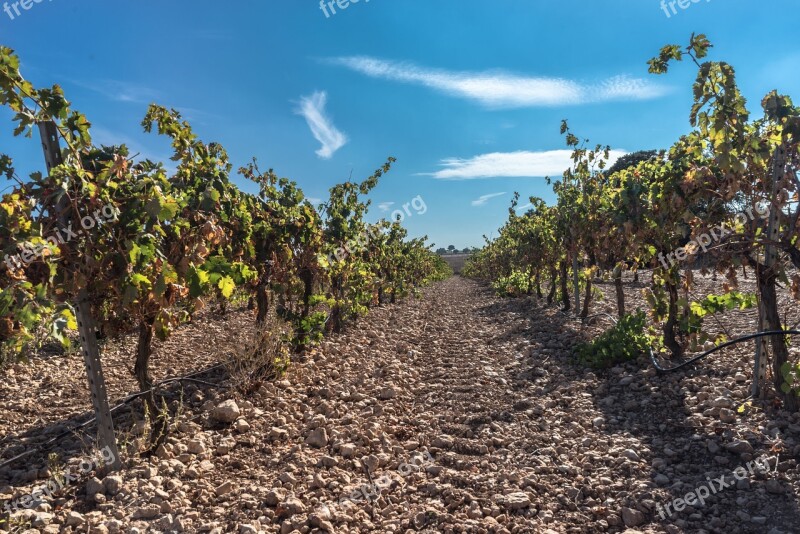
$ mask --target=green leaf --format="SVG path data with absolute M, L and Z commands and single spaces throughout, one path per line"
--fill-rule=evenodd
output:
M 161 208 L 158 214 L 158 219 L 163 222 L 175 218 L 179 211 L 180 207 L 178 203 L 174 201 L 169 201 L 161 204 Z
M 230 298 L 234 291 L 236 286 L 234 280 L 228 276 L 224 276 L 219 282 L 218 286 L 220 290 L 222 295 L 226 298 Z
M 145 276 L 139 273 L 135 273 L 130 276 L 131 283 L 139 290 L 143 288 L 150 289 L 152 285 L 151 281 Z
M 202 269 L 192 266 L 191 266 L 187 274 L 187 278 L 190 296 L 194 298 L 200 297 L 206 292 L 206 288 L 209 282 L 209 276 L 207 272 Z

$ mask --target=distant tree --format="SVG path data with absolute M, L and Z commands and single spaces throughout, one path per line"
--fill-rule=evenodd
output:
M 471 249 L 468 247 L 467 247 L 461 252 L 464 254 L 469 254 L 471 253 Z
M 443 255 L 447 253 L 447 249 L 441 247 L 436 250 L 436 254 L 441 255 Z
M 645 151 L 639 151 L 627 154 L 619 158 L 607 171 L 607 175 L 610 175 L 637 165 L 638 163 L 651 160 L 657 158 L 659 154 L 659 150 L 647 150 Z
M 454 253 L 456 249 L 454 245 L 449 245 L 447 249 L 450 254 Z

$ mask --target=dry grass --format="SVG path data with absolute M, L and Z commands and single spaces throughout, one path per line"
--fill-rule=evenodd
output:
M 291 359 L 290 346 L 288 342 L 288 338 L 290 331 L 289 325 L 274 314 L 269 314 L 264 323 L 257 326 L 254 332 L 245 341 L 241 350 L 235 352 L 232 359 L 225 365 L 234 388 L 239 392 L 246 395 L 256 390 L 263 382 L 282 377 L 288 369 Z

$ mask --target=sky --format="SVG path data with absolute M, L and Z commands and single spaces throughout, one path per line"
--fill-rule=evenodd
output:
M 727 61 L 736 67 L 739 83 L 755 116 L 760 116 L 760 99 L 773 88 L 800 100 L 800 44 L 796 39 L 797 0 L 770 0 L 769 5 L 748 0 L 605 0 L 493 0 L 368 0 L 322 3 L 317 0 L 245 0 L 223 3 L 204 0 L 149 2 L 122 0 L 29 0 L 3 3 L 0 13 L 0 45 L 11 47 L 22 57 L 22 74 L 38 87 L 60 83 L 75 108 L 88 115 L 96 143 L 127 144 L 139 156 L 171 163 L 168 139 L 143 132 L 140 124 L 151 101 L 180 110 L 204 142 L 218 141 L 227 148 L 236 169 L 257 157 L 260 166 L 295 180 L 311 200 L 322 201 L 335 183 L 366 178 L 391 155 L 398 161 L 371 195 L 370 221 L 400 213 L 411 236 L 427 235 L 437 247 L 478 247 L 505 222 L 513 192 L 555 201 L 545 176 L 560 177 L 570 156 L 558 128 L 565 118 L 577 136 L 612 147 L 614 157 L 635 150 L 667 148 L 690 129 L 688 119 L 696 68 L 688 62 L 674 67 L 667 76 L 648 75 L 646 62 L 665 44 L 687 44 L 691 33 L 706 33 L 715 46 L 709 59 Z M 0 109 L 0 152 L 13 156 L 21 176 L 45 168 L 37 140 L 12 137 L 11 111 Z M 256 192 L 254 185 L 237 176 L 234 180 L 244 191 Z

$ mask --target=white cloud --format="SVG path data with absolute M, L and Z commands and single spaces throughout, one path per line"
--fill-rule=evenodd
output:
M 393 202 L 383 202 L 379 204 L 378 205 L 379 209 L 384 212 L 388 212 L 395 203 Z
M 533 207 L 534 206 L 530 203 L 528 203 L 524 205 L 517 208 L 517 212 L 525 211 Z
M 172 154 L 156 154 L 130 138 L 126 135 L 106 128 L 101 125 L 93 124 L 91 131 L 92 141 L 96 146 L 103 145 L 108 146 L 125 144 L 128 148 L 131 156 L 138 160 L 149 159 L 155 162 L 164 162 L 166 167 L 168 168 L 173 166 L 171 160 Z
M 453 180 L 463 180 L 483 178 L 506 177 L 557 177 L 562 175 L 564 171 L 572 166 L 572 150 L 552 150 L 539 152 L 523 151 L 504 153 L 489 153 L 476 156 L 467 159 L 457 158 L 448 158 L 441 161 L 440 165 L 444 169 L 431 173 L 421 173 L 438 179 Z M 619 150 L 611 150 L 608 165 L 610 166 L 620 157 L 627 152 Z
M 101 125 L 93 124 L 91 131 L 92 141 L 95 146 L 113 146 L 126 145 L 129 150 L 129 156 L 136 161 L 141 161 L 148 159 L 154 162 L 162 162 L 167 173 L 173 176 L 177 171 L 177 163 L 171 160 L 172 154 L 161 154 L 155 153 L 132 139 L 126 135 L 106 128 Z
M 330 159 L 336 151 L 347 143 L 347 137 L 334 126 L 331 120 L 325 113 L 325 107 L 327 99 L 327 95 L 324 91 L 320 92 L 318 91 L 310 96 L 301 98 L 300 104 L 297 113 L 305 118 L 312 133 L 323 146 L 315 153 L 320 157 L 324 159 Z
M 180 112 L 183 119 L 187 121 L 192 125 L 201 124 L 219 123 L 224 117 L 220 115 L 208 112 L 204 110 L 196 108 L 179 106 L 173 108 Z
M 371 77 L 421 85 L 455 96 L 472 100 L 492 108 L 515 108 L 582 104 L 618 100 L 645 100 L 660 97 L 668 92 L 667 88 L 645 79 L 622 76 L 615 76 L 599 82 L 589 84 L 562 78 L 524 76 L 497 70 L 480 72 L 452 71 L 422 67 L 406 62 L 397 62 L 362 56 L 331 58 L 331 62 Z
M 493 198 L 499 197 L 508 194 L 505 192 L 498 192 L 500 193 L 495 193 L 483 195 L 477 199 L 471 202 L 471 205 L 476 207 L 478 206 L 482 206 L 486 205 L 489 200 Z
M 148 87 L 125 81 L 107 79 L 95 80 L 90 83 L 74 80 L 69 80 L 73 84 L 100 94 L 110 100 L 119 102 L 132 103 L 147 104 L 160 99 L 159 93 L 155 90 Z

